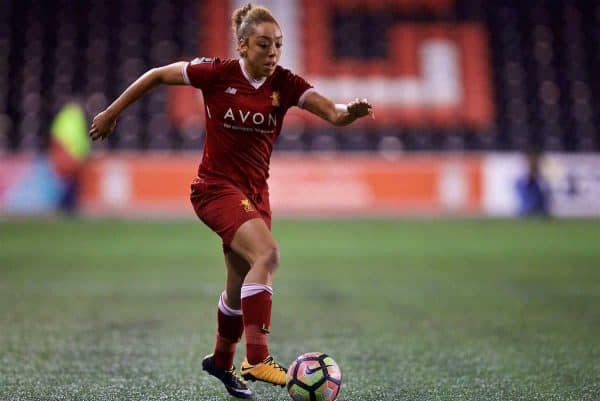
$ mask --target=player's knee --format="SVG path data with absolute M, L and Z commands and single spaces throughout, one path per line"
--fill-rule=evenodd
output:
M 276 245 L 272 245 L 263 251 L 262 257 L 265 266 L 270 272 L 274 272 L 279 266 L 280 262 L 280 256 L 278 248 Z

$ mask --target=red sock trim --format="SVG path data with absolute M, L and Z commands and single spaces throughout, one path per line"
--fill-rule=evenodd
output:
M 246 328 L 246 343 L 254 345 L 262 345 L 267 346 L 267 336 L 258 326 L 252 325 Z
M 238 342 L 241 338 L 244 329 L 244 325 L 242 316 L 231 316 L 225 315 L 222 311 L 218 310 L 217 318 L 218 324 L 218 334 L 222 337 L 230 341 L 234 342 Z
M 262 291 L 254 295 L 248 297 L 242 298 L 241 302 L 242 306 L 244 326 L 255 325 L 268 332 L 270 328 L 271 311 L 272 303 L 271 294 L 266 291 Z
M 242 304 L 244 327 L 246 338 L 246 347 L 248 362 L 254 364 L 261 362 L 269 355 L 267 344 L 267 335 L 270 329 L 271 308 L 272 304 L 271 294 L 266 291 L 262 291 L 249 297 L 242 298 Z
M 218 310 L 218 324 L 215 347 L 213 354 L 214 362 L 217 367 L 224 369 L 229 369 L 233 366 L 233 362 L 236 346 L 240 339 L 244 329 L 242 316 L 231 316 L 225 315 L 222 311 Z

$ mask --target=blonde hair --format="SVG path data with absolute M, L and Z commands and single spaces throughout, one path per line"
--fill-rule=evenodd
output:
M 237 9 L 233 12 L 232 19 L 232 26 L 235 40 L 239 47 L 239 42 L 247 40 L 254 31 L 254 27 L 259 24 L 266 22 L 274 23 L 279 26 L 278 22 L 273 16 L 271 12 L 268 8 L 261 6 L 254 6 L 249 3 L 244 6 Z

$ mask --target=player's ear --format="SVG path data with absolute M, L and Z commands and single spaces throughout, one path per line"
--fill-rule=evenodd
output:
M 238 50 L 241 56 L 244 57 L 246 56 L 248 49 L 249 42 L 249 38 L 245 38 L 247 39 L 240 39 L 238 43 Z

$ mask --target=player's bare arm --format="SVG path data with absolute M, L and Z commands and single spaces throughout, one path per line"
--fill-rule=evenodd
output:
M 164 66 L 151 69 L 142 75 L 134 82 L 105 110 L 99 113 L 93 120 L 89 134 L 92 140 L 105 139 L 111 134 L 115 127 L 118 116 L 130 105 L 146 94 L 149 91 L 160 84 L 173 85 L 186 85 L 182 72 L 185 62 L 177 62 Z
M 315 91 L 313 91 L 306 96 L 303 104 L 303 108 L 336 126 L 344 126 L 350 124 L 359 118 L 369 115 L 374 119 L 374 114 L 372 106 L 366 99 L 356 99 L 346 105 L 336 105 L 329 99 Z

